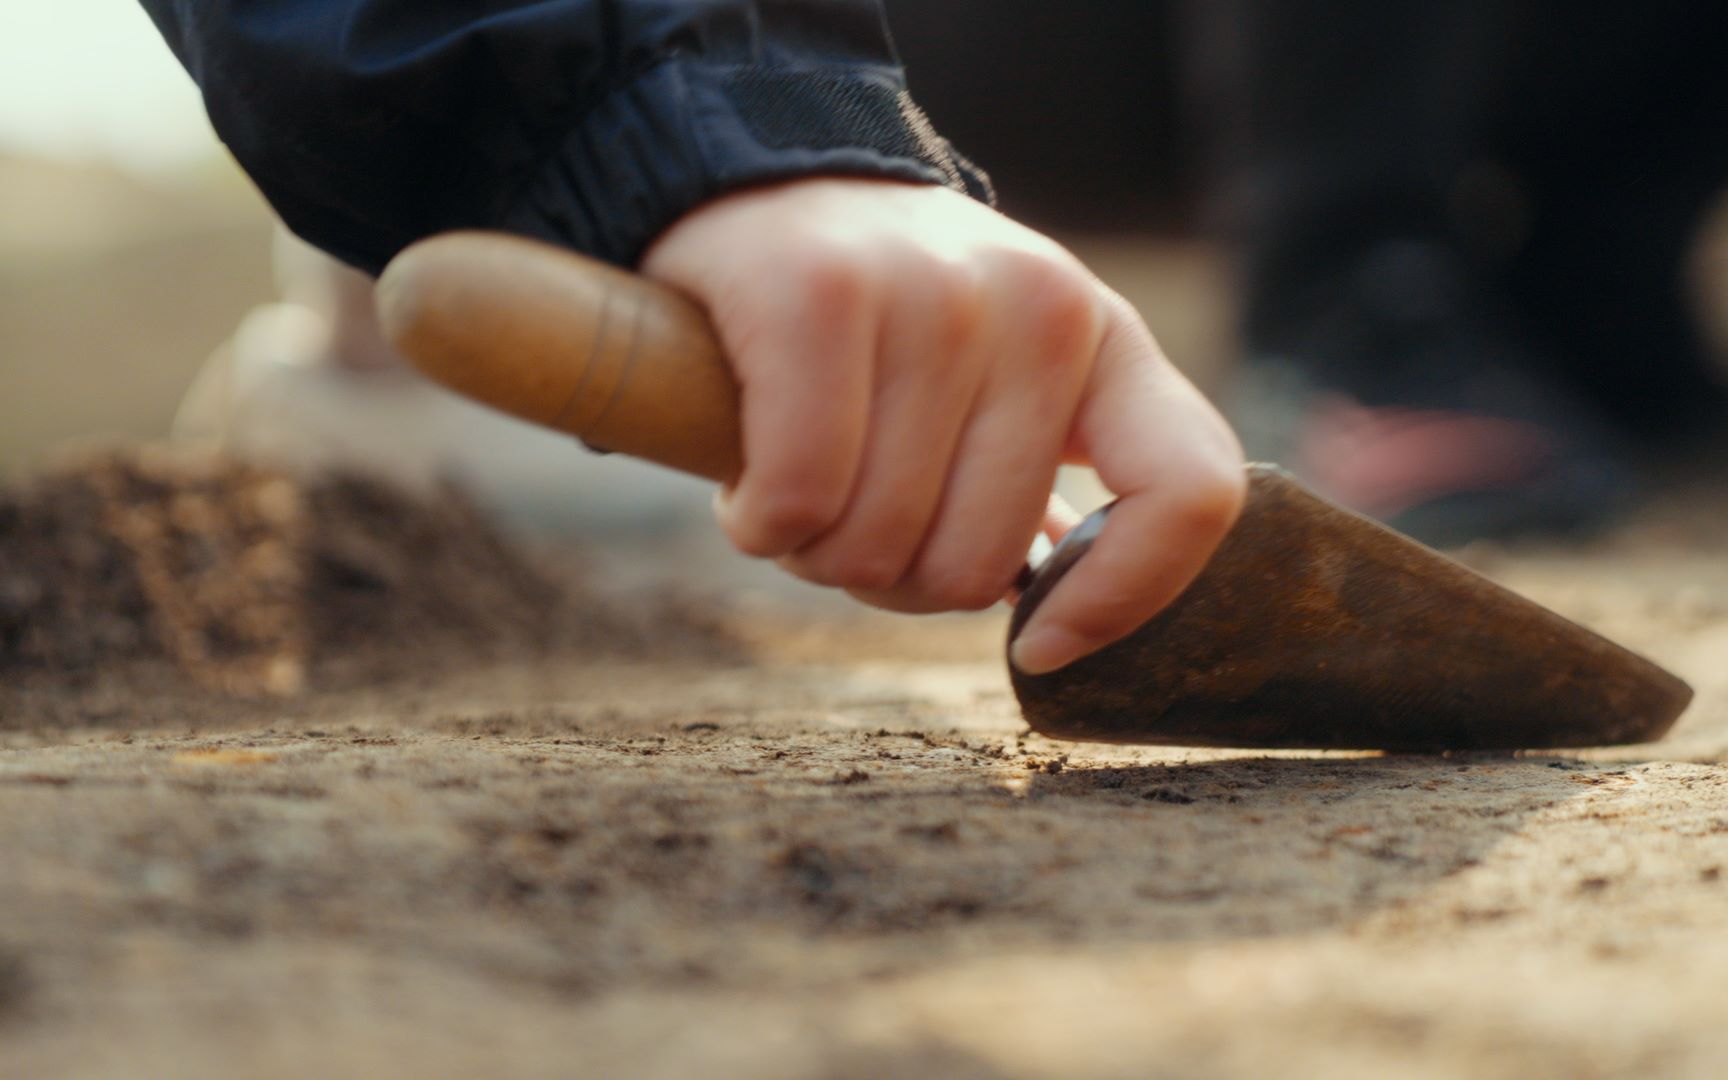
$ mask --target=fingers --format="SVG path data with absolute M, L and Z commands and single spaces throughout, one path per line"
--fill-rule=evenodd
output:
M 1140 320 L 1059 246 L 950 191 L 884 181 L 812 178 L 723 196 L 679 220 L 654 244 L 642 268 L 703 301 L 718 327 L 742 390 L 744 474 L 719 501 L 720 522 L 737 548 L 775 559 L 797 574 L 901 611 L 985 607 L 1010 589 L 1033 536 L 1070 527 L 1045 501 L 1060 460 L 1090 460 L 1122 500 L 1097 544 L 1044 603 L 1016 644 L 1016 661 L 1028 671 L 1050 670 L 1135 628 L 1192 579 L 1232 521 L 1243 497 L 1240 453 L 1223 421 L 1163 359 Z
M 901 610 L 980 610 L 1006 597 L 1051 509 L 1050 495 L 1070 426 L 1105 324 L 1094 287 L 1084 273 L 1031 273 L 1008 298 L 1010 332 L 993 344 L 997 363 L 952 462 L 943 500 L 914 569 L 892 594 L 861 597 L 872 603 Z
M 1246 489 L 1240 449 L 1228 426 L 1201 396 L 1162 356 L 1141 321 L 1124 306 L 1117 308 L 1079 414 L 1075 435 L 1107 487 L 1120 497 L 1097 540 L 1044 601 L 1014 643 L 1011 659 L 1026 674 L 1043 674 L 1063 666 L 1130 633 L 1176 597 L 1196 577 L 1239 514 Z
M 845 524 L 796 559 L 801 570 L 820 557 L 879 569 L 874 580 L 854 577 L 838 581 L 867 603 L 900 611 L 979 610 L 1000 601 L 1008 592 L 1044 519 L 1071 416 L 1082 391 L 1103 326 L 1101 308 L 1087 274 L 1058 262 L 1029 262 L 1003 271 L 984 314 L 989 333 L 952 346 L 981 355 L 977 364 L 983 384 L 963 419 L 965 428 L 941 446 L 921 447 L 900 433 L 917 431 L 914 427 L 873 426 L 871 444 L 906 465 L 904 476 L 882 474 L 879 488 L 868 468 Z M 905 484 L 917 482 L 916 531 L 903 530 L 903 520 L 883 511 L 896 501 L 906 505 Z M 871 563 L 871 554 L 892 550 L 892 563 Z M 940 365 L 944 357 L 930 356 L 925 362 Z
M 972 295 L 969 283 L 948 279 L 949 268 L 913 266 L 897 274 L 903 281 L 922 278 L 905 299 L 884 312 L 876 368 L 879 373 L 863 461 L 845 510 L 833 527 L 779 562 L 783 568 L 811 582 L 869 593 L 892 589 L 907 576 L 935 516 L 966 420 L 973 412 L 987 366 L 977 334 L 988 319 L 981 296 Z
M 745 467 L 738 484 L 716 499 L 716 516 L 733 545 L 746 554 L 767 559 L 792 553 L 840 520 L 858 473 L 866 443 L 874 368 L 876 321 L 871 283 L 856 264 L 839 254 L 810 259 L 773 294 L 753 293 L 750 302 L 715 314 L 740 384 Z
M 957 610 L 981 610 L 1001 601 L 1009 591 L 1043 522 L 1045 506 L 1056 471 L 1054 452 L 1061 433 L 1046 439 L 1037 426 L 1035 409 L 981 408 L 958 446 L 940 507 L 933 509 L 924 541 L 900 576 L 877 588 L 851 588 L 853 596 L 876 607 L 911 613 Z

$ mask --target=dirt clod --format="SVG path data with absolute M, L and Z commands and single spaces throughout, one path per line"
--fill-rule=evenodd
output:
M 308 482 L 201 451 L 147 447 L 81 457 L 0 499 L 0 669 L 72 681 L 111 676 L 128 662 L 167 663 L 205 688 L 246 696 L 290 696 L 309 684 L 346 685 L 423 671 L 456 654 L 474 661 L 575 649 L 610 655 L 724 653 L 731 647 L 712 613 L 664 597 L 629 611 L 594 597 L 570 570 L 579 561 L 565 557 L 558 567 L 511 542 L 454 488 L 424 499 L 355 475 Z

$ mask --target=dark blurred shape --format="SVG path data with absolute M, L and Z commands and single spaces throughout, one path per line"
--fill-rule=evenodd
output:
M 1179 105 L 1180 6 L 1170 0 L 885 0 L 896 43 L 907 66 L 910 88 L 943 134 L 993 176 L 1004 210 L 1046 226 L 1123 230 L 1176 227 L 1191 216 L 1195 177 Z
M 1214 0 L 1194 6 L 1200 54 L 1196 100 L 1221 132 L 1217 215 L 1241 262 L 1248 383 L 1263 389 L 1240 419 L 1251 445 L 1265 429 L 1285 431 L 1280 453 L 1322 490 L 1432 542 L 1589 531 L 1618 519 L 1640 488 L 1635 461 L 1649 449 L 1677 446 L 1728 417 L 1728 395 L 1712 365 L 1688 287 L 1689 255 L 1728 174 L 1728 7 L 1697 0 L 1580 9 L 1551 0 L 1425 0 L 1388 5 L 1364 0 Z M 1266 382 L 1280 386 L 1289 421 L 1272 419 Z
M 1553 0 L 1427 0 L 1389 4 L 1365 0 L 1209 0 L 1194 7 L 1203 53 L 1201 106 L 1223 131 L 1222 218 L 1244 262 L 1249 348 L 1259 352 L 1313 357 L 1316 377 L 1384 397 L 1398 394 L 1397 336 L 1420 306 L 1425 321 L 1473 331 L 1489 323 L 1524 371 L 1579 394 L 1642 437 L 1659 438 L 1702 418 L 1717 419 L 1723 401 L 1688 303 L 1686 257 L 1728 174 L 1728 7 L 1705 0 L 1669 0 L 1583 9 Z M 1439 271 L 1420 298 L 1395 299 L 1375 269 L 1386 245 L 1426 244 Z
M 1700 229 L 1728 180 L 1728 7 L 1715 0 L 1670 0 L 1585 8 L 1555 0 L 1198 0 L 1179 3 L 888 0 L 914 90 L 949 137 L 994 175 L 1005 209 L 1047 224 L 1164 231 L 1198 215 L 1226 241 L 1238 261 L 1248 388 L 1236 417 L 1253 452 L 1283 458 L 1327 494 L 1435 541 L 1587 530 L 1620 514 L 1638 489 L 1633 461 L 1649 449 L 1679 446 L 1728 418 L 1728 397 L 1697 320 L 1687 274 Z

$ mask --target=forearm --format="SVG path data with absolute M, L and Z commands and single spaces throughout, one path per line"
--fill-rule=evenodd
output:
M 290 227 L 315 244 L 370 272 L 422 235 L 463 227 L 501 228 L 549 240 L 629 265 L 668 224 L 718 193 L 765 181 L 803 175 L 876 176 L 944 184 L 986 198 L 985 182 L 931 130 L 909 99 L 875 0 L 437 0 L 301 0 L 291 5 L 253 0 L 142 0 L 170 44 L 200 85 L 217 131 Z

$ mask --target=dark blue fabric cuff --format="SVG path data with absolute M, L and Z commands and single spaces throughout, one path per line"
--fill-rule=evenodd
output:
M 939 137 L 909 97 L 896 69 L 809 70 L 720 64 L 676 58 L 655 66 L 605 97 L 559 144 L 497 213 L 497 227 L 571 247 L 623 266 L 634 266 L 651 242 L 679 217 L 710 198 L 738 188 L 795 177 L 819 175 L 873 177 L 944 185 L 986 202 L 994 202 L 987 177 Z

